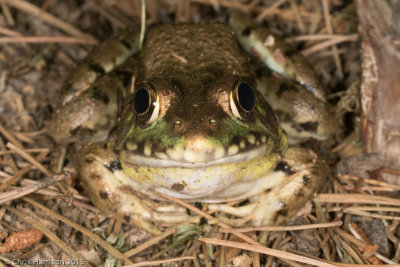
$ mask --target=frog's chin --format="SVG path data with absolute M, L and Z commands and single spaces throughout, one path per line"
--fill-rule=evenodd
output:
M 179 167 L 184 168 L 202 168 L 217 165 L 227 164 L 234 163 L 243 162 L 257 159 L 265 156 L 268 151 L 267 145 L 265 144 L 247 151 L 242 152 L 232 155 L 227 155 L 221 158 L 209 160 L 205 160 L 201 162 L 180 161 L 169 158 L 164 154 L 160 157 L 151 157 L 135 154 L 131 152 L 123 152 L 120 158 L 120 160 L 126 163 L 135 165 L 140 166 L 145 166 L 153 168 Z

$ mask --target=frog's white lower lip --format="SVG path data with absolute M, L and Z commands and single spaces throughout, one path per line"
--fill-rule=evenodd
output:
M 223 157 L 219 159 L 202 162 L 191 162 L 177 161 L 169 158 L 164 159 L 153 157 L 149 157 L 141 155 L 136 154 L 133 152 L 123 152 L 120 159 L 125 159 L 125 164 L 132 164 L 140 166 L 145 166 L 155 168 L 177 167 L 186 168 L 202 168 L 217 165 L 234 163 L 257 159 L 265 155 L 267 151 L 267 145 L 262 145 L 258 147 L 248 151 L 240 153 L 230 156 Z

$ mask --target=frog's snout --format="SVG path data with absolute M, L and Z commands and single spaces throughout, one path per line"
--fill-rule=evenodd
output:
M 189 137 L 185 137 L 185 141 L 177 147 L 168 149 L 166 152 L 169 157 L 175 160 L 190 163 L 202 163 L 216 160 L 222 158 L 225 154 L 225 150 L 223 147 L 219 146 L 214 143 L 210 139 L 203 135 L 193 135 Z

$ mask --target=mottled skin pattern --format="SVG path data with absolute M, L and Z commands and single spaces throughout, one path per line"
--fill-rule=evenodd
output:
M 258 28 L 233 16 L 230 22 L 233 28 L 220 24 L 176 25 L 153 26 L 147 34 L 143 49 L 137 52 L 137 31 L 128 32 L 100 47 L 81 64 L 66 83 L 61 99 L 62 107 L 58 109 L 49 127 L 49 133 L 58 143 L 83 142 L 104 140 L 109 130 L 114 126 L 105 142 L 93 143 L 80 150 L 74 160 L 83 185 L 92 201 L 106 213 L 122 221 L 141 227 L 154 234 L 160 233 L 159 225 L 199 220 L 198 216 L 189 216 L 183 208 L 165 201 L 159 193 L 191 201 L 210 202 L 209 208 L 231 214 L 231 218 L 221 216 L 220 220 L 233 226 L 280 224 L 295 213 L 321 186 L 328 172 L 326 165 L 310 150 L 297 147 L 288 147 L 288 141 L 270 106 L 276 111 L 284 129 L 288 131 L 291 142 L 298 142 L 310 138 L 324 139 L 332 133 L 334 128 L 324 96 L 320 89 L 314 89 L 315 75 L 306 63 L 303 70 L 289 69 L 290 66 L 303 66 L 301 56 L 286 57 L 276 69 L 284 69 L 284 74 L 272 73 L 257 60 L 262 55 L 286 54 L 284 50 L 271 44 L 270 51 L 264 51 L 264 39 L 256 38 L 248 42 L 249 36 L 258 36 Z M 248 204 L 233 208 L 222 204 L 228 201 L 248 199 Z M 256 57 L 247 54 L 241 46 L 255 53 Z M 313 82 L 306 83 L 308 72 Z M 276 38 L 268 35 L 261 38 Z

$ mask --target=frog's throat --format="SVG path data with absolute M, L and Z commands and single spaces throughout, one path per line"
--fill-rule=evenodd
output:
M 130 165 L 145 166 L 153 168 L 179 167 L 186 168 L 202 168 L 217 165 L 242 162 L 258 159 L 268 154 L 268 144 L 266 144 L 258 147 L 249 151 L 244 152 L 230 156 L 228 156 L 215 160 L 204 162 L 185 162 L 177 161 L 170 159 L 163 159 L 145 156 L 126 151 L 122 152 L 120 156 L 120 160 L 123 165 Z

